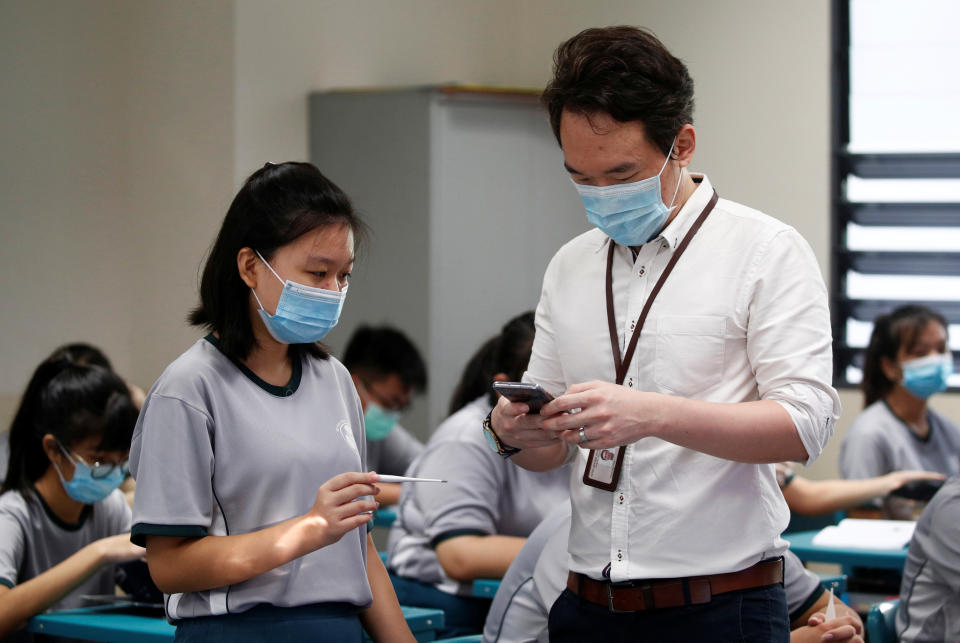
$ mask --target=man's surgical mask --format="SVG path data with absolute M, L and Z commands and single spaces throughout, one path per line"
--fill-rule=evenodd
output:
M 385 439 L 390 433 L 396 425 L 400 416 L 400 411 L 390 411 L 373 402 L 368 402 L 364 414 L 364 422 L 366 438 L 371 441 L 380 441 Z
M 264 308 L 255 291 L 251 289 L 257 302 L 260 306 L 259 314 L 271 336 L 280 343 L 289 344 L 299 344 L 312 343 L 320 340 L 337 324 L 345 299 L 347 288 L 336 292 L 304 285 L 288 280 L 283 280 L 257 250 L 257 255 L 284 286 L 274 314 L 270 315 Z
M 573 183 L 583 202 L 587 215 L 588 221 L 610 237 L 617 243 L 624 246 L 640 246 L 650 240 L 659 232 L 672 209 L 678 193 L 682 172 L 678 173 L 678 180 L 670 208 L 664 204 L 661 197 L 660 178 L 672 154 L 675 139 L 659 173 L 652 177 L 631 183 L 597 187 Z
M 949 378 L 953 371 L 953 362 L 951 352 L 933 355 L 903 362 L 901 366 L 903 373 L 903 386 L 914 395 L 925 400 L 936 393 L 946 390 Z

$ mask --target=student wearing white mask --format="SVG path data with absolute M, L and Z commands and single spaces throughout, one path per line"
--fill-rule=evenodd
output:
M 954 365 L 948 346 L 948 332 L 945 317 L 924 306 L 907 305 L 877 318 L 865 356 L 861 388 L 864 393 L 865 409 L 853 422 L 843 441 L 840 457 L 840 471 L 845 478 L 858 479 L 881 476 L 897 470 L 925 470 L 950 476 L 960 474 L 960 428 L 947 417 L 930 408 L 928 401 L 931 396 L 946 389 Z M 908 517 L 921 508 L 906 501 L 890 501 L 884 505 L 885 512 L 894 517 Z
M 365 529 L 378 503 L 363 497 L 377 494 L 376 473 L 366 473 L 363 413 L 349 373 L 319 342 L 338 321 L 354 259 L 354 240 L 364 229 L 346 195 L 309 163 L 267 164 L 245 182 L 229 209 L 203 271 L 199 304 L 189 319 L 210 332 L 171 364 L 149 392 L 132 439 L 131 470 L 137 480 L 132 540 L 146 546 L 151 574 L 166 597 L 167 617 L 177 624 L 177 641 L 315 640 L 360 642 L 363 626 L 374 640 L 412 641 L 386 572 Z

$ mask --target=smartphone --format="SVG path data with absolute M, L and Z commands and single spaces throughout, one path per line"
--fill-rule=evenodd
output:
M 517 382 L 500 382 L 498 381 L 493 383 L 494 390 L 514 403 L 521 402 L 527 404 L 531 413 L 538 413 L 543 406 L 554 399 L 552 396 L 539 385 L 529 383 Z

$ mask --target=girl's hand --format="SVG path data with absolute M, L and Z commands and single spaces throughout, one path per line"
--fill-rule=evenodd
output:
M 374 483 L 378 479 L 375 473 L 346 472 L 333 477 L 319 488 L 314 505 L 306 516 L 315 521 L 319 540 L 318 548 L 332 544 L 340 540 L 346 533 L 369 522 L 372 518 L 372 513 L 380 504 L 372 500 L 357 500 L 365 496 L 373 496 L 381 491 Z
M 98 555 L 98 559 L 102 565 L 122 563 L 142 558 L 145 556 L 146 550 L 142 547 L 135 545 L 130 542 L 130 533 L 124 533 L 95 541 L 88 546 L 95 548 Z

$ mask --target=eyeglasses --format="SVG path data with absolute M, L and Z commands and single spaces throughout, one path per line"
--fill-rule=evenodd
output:
M 129 475 L 129 460 L 125 460 L 119 463 L 103 462 L 96 460 L 91 464 L 78 454 L 74 453 L 73 456 L 66 450 L 63 445 L 58 443 L 64 454 L 75 464 L 72 457 L 74 457 L 82 463 L 90 470 L 90 474 L 93 479 L 103 479 L 110 475 L 116 468 L 120 469 L 121 473 L 125 476 Z
M 379 406 L 385 410 L 395 412 L 403 412 L 409 405 L 395 400 L 389 400 L 387 396 L 373 388 L 372 384 L 368 381 L 360 380 L 361 385 L 368 395 Z

